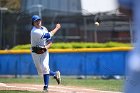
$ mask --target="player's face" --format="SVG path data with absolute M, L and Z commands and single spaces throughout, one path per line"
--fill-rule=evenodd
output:
M 38 20 L 34 22 L 34 26 L 37 28 L 40 28 L 42 24 L 41 25 L 41 20 Z

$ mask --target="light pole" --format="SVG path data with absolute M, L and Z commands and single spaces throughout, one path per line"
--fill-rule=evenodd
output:
M 0 49 L 4 48 L 3 47 L 3 24 L 2 26 L 3 22 L 3 11 L 7 11 L 8 9 L 9 8 L 1 7 L 0 8 L 1 14 L 1 18 L 0 25 L 1 23 L 0 28 Z
M 84 22 L 84 40 L 86 43 L 87 39 L 87 20 L 85 16 L 83 20 Z
M 36 4 L 38 5 L 33 5 L 27 9 L 30 9 L 36 7 L 38 8 L 38 14 L 41 18 L 42 16 L 42 12 L 41 14 L 42 10 L 42 9 L 44 6 L 40 4 Z
M 98 42 L 97 32 L 98 28 L 99 24 L 100 26 L 100 21 L 98 13 L 97 16 L 96 14 L 94 20 L 95 24 L 94 22 L 95 26 L 94 37 L 94 41 L 97 42 Z
M 42 12 L 41 14 L 42 8 L 44 6 L 40 5 L 36 5 L 38 8 L 38 12 L 40 17 L 42 17 Z

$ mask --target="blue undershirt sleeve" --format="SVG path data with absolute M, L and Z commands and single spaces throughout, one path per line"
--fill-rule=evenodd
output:
M 46 38 L 47 39 L 51 38 L 50 33 L 46 33 L 42 35 L 42 38 Z

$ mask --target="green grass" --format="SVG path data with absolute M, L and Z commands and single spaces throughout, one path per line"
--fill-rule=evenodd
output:
M 43 83 L 42 79 L 37 77 L 38 78 L 0 78 L 0 82 L 3 83 L 25 83 L 38 84 L 42 84 Z
M 81 87 L 92 88 L 101 90 L 114 91 L 121 91 L 122 89 L 123 84 L 123 80 L 109 80 L 95 79 L 91 78 L 87 79 L 71 79 L 67 78 L 63 80 L 63 85 L 68 86 L 77 86 Z
M 97 89 L 101 90 L 114 91 L 122 91 L 123 84 L 123 80 L 112 80 L 114 79 L 110 80 L 94 79 L 92 78 L 84 79 L 68 78 L 62 78 L 62 85 L 67 86 L 74 86 L 83 87 Z M 0 82 L 3 83 L 24 83 L 39 84 L 43 84 L 42 79 L 40 78 L 0 78 Z M 50 85 L 57 85 L 56 81 L 55 80 L 51 78 L 50 81 Z M 19 93 L 25 93 L 21 91 L 22 92 L 16 92 Z

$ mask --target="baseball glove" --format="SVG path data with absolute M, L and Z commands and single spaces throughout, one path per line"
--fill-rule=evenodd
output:
M 42 53 L 46 52 L 46 48 L 45 47 L 35 46 L 37 47 L 32 47 L 32 52 L 36 53 L 37 54 L 44 54 Z

